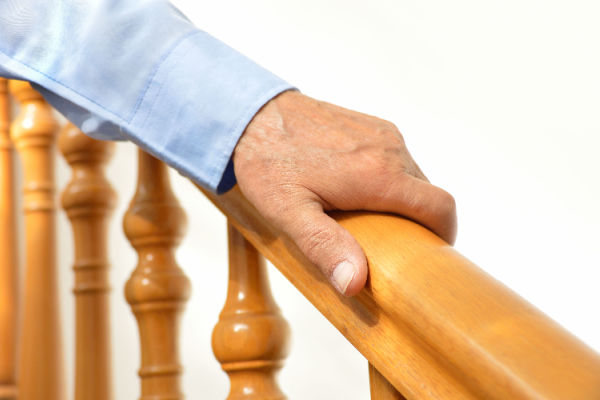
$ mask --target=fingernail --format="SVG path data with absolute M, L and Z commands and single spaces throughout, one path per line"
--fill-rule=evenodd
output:
M 345 260 L 338 264 L 333 271 L 332 275 L 334 286 L 343 294 L 345 294 L 348 287 L 356 274 L 355 268 L 353 264 Z

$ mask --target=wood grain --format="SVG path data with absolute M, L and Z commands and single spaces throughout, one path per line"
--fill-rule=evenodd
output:
M 74 259 L 75 286 L 73 290 L 75 297 L 75 400 L 110 400 L 112 396 L 112 381 L 110 373 L 111 347 L 110 342 L 109 294 L 110 290 L 108 268 L 107 240 L 108 218 L 114 208 L 116 197 L 114 192 L 103 173 L 104 164 L 109 160 L 114 148 L 114 143 L 92 139 L 84 134 L 70 122 L 63 128 L 59 137 L 59 148 L 72 169 L 72 177 L 62 195 L 62 204 L 71 222 L 73 233 L 75 254 Z
M 373 365 L 369 363 L 368 367 L 370 388 L 371 400 L 405 400 L 405 399 L 383 375 L 382 376 Z
M 16 379 L 17 368 L 18 324 L 18 277 L 16 223 L 16 214 L 13 161 L 13 148 L 9 133 L 11 112 L 8 91 L 8 83 L 6 79 L 0 78 L 0 399 L 13 400 L 17 398 Z
M 212 344 L 215 355 L 230 378 L 230 390 L 227 400 L 281 400 L 285 398 L 276 381 L 276 375 L 288 353 L 289 326 L 281 314 L 271 294 L 264 259 L 250 243 L 232 226 L 228 224 L 229 264 L 229 273 L 228 290 L 226 302 L 212 336 Z
M 465 258 L 428 230 L 410 221 L 391 215 L 355 212 L 333 213 L 333 217 L 351 232 L 363 248 L 369 261 L 370 275 L 367 288 L 354 298 L 345 298 L 337 294 L 314 266 L 310 264 L 293 243 L 265 221 L 243 196 L 237 187 L 225 195 L 206 194 L 240 232 L 290 280 L 313 304 L 367 359 L 406 399 L 600 399 L 600 356 L 563 328 Z
M 138 158 L 138 181 L 136 191 L 124 219 L 125 234 L 138 254 L 138 263 L 125 287 L 125 294 L 138 322 L 141 347 L 141 366 L 139 373 L 141 380 L 141 400 L 170 400 L 183 399 L 180 384 L 180 378 L 182 371 L 179 354 L 179 326 L 180 314 L 190 294 L 190 282 L 176 263 L 174 252 L 184 233 L 186 220 L 185 215 L 170 188 L 167 166 L 160 161 L 139 149 Z
M 61 333 L 57 287 L 55 213 L 54 164 L 55 153 L 54 146 L 58 126 L 50 107 L 43 99 L 26 81 L 10 81 L 10 89 L 20 103 L 20 112 L 11 125 L 11 135 L 22 161 L 24 174 L 25 250 L 25 270 L 23 296 L 23 311 L 21 335 L 19 378 L 19 395 L 21 400 L 64 400 L 64 390 Z

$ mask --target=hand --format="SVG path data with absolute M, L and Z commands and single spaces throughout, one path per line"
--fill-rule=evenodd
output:
M 392 123 L 310 98 L 296 91 L 287 91 L 272 99 L 255 116 L 244 132 L 234 152 L 233 159 L 238 185 L 247 198 L 265 218 L 290 237 L 307 257 L 327 276 L 340 293 L 349 296 L 355 295 L 364 287 L 368 272 L 367 262 L 361 247 L 349 233 L 323 211 L 330 210 L 369 210 L 395 213 L 419 222 L 452 244 L 456 235 L 456 213 L 454 198 L 443 190 L 430 184 L 408 152 L 401 134 Z

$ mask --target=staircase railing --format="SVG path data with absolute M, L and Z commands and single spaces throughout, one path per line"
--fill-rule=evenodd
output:
M 367 255 L 370 273 L 366 289 L 352 299 L 340 296 L 292 243 L 259 215 L 237 188 L 220 197 L 200 189 L 228 217 L 229 279 L 227 300 L 213 333 L 213 351 L 231 380 L 229 399 L 285 399 L 275 377 L 288 352 L 289 326 L 282 317 L 269 288 L 264 259 L 269 259 L 368 361 L 372 399 L 600 399 L 600 356 L 556 323 L 473 264 L 425 228 L 397 216 L 362 212 L 331 213 L 358 240 Z M 60 322 L 57 298 L 54 219 L 53 148 L 58 125 L 44 100 L 27 83 L 11 82 L 11 88 L 22 108 L 11 127 L 12 141 L 8 135 L 10 113 L 5 81 L 0 80 L 0 309 L 0 398 L 15 400 L 64 399 Z M 124 219 L 125 233 L 138 254 L 138 263 L 126 285 L 126 297 L 138 322 L 141 351 L 141 399 L 148 400 L 183 399 L 180 383 L 181 365 L 178 348 L 179 318 L 189 295 L 190 282 L 176 262 L 173 253 L 185 230 L 185 216 L 170 188 L 166 165 L 140 150 L 137 188 Z M 110 157 L 113 145 L 88 138 L 71 125 L 64 127 L 58 144 L 74 173 L 61 201 L 74 230 L 75 266 L 75 400 L 106 400 L 112 398 L 108 300 L 109 290 L 106 222 L 115 202 L 114 193 L 103 174 L 103 167 Z M 18 273 L 12 142 L 18 147 L 24 166 L 25 273 L 23 286 L 17 280 Z M 19 292 L 23 292 L 23 308 L 19 308 Z
M 378 370 L 393 386 L 408 399 L 444 399 L 467 398 L 490 399 L 600 399 L 600 356 L 578 339 L 506 287 L 488 275 L 428 230 L 410 221 L 391 215 L 355 212 L 332 213 L 333 217 L 358 240 L 366 254 L 369 264 L 369 279 L 366 289 L 352 299 L 339 296 L 311 263 L 306 260 L 293 243 L 270 226 L 236 189 L 220 197 L 203 191 L 238 230 L 293 283 L 296 287 L 369 361 L 372 381 L 385 389 L 386 383 L 376 374 Z

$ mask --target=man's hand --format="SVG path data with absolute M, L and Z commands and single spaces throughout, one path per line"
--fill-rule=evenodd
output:
M 267 103 L 248 125 L 235 150 L 233 157 L 235 172 L 240 189 L 264 217 L 288 235 L 311 261 L 319 267 L 341 293 L 348 296 L 355 295 L 364 287 L 368 272 L 367 262 L 361 247 L 349 233 L 326 214 L 324 210 L 369 210 L 395 213 L 419 222 L 452 244 L 456 235 L 456 213 L 454 198 L 443 190 L 430 184 L 408 152 L 400 133 L 392 123 L 310 98 L 298 92 L 288 90 Z

